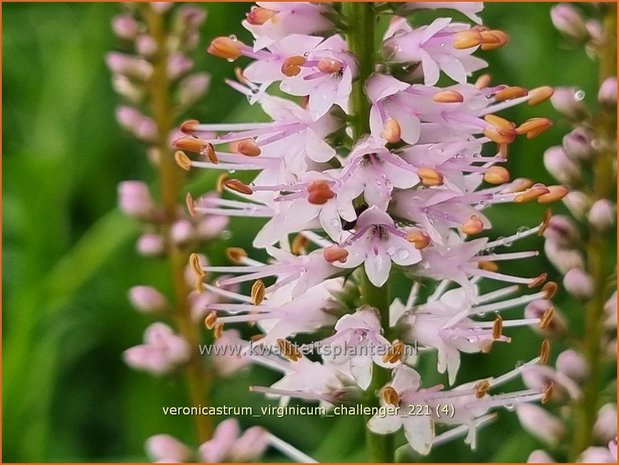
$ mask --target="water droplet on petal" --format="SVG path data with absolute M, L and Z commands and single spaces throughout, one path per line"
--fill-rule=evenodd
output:
M 584 100 L 584 99 L 586 95 L 584 91 L 580 90 L 579 90 L 575 92 L 574 96 L 575 100 L 580 101 Z
M 509 411 L 513 411 L 515 409 L 515 405 L 512 403 L 506 403 L 504 406 L 505 409 Z
M 223 230 L 220 235 L 221 239 L 226 240 L 230 239 L 232 236 L 232 232 L 228 230 Z
M 398 249 L 396 253 L 396 258 L 403 260 L 407 259 L 410 255 L 410 251 L 404 248 L 400 248 L 402 249 Z

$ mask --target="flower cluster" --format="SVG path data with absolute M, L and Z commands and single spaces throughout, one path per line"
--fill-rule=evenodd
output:
M 600 373 L 600 365 L 616 365 L 617 299 L 614 278 L 608 279 L 617 266 L 606 249 L 614 242 L 616 218 L 615 192 L 616 176 L 616 119 L 617 85 L 614 65 L 607 72 L 602 64 L 597 109 L 585 103 L 585 92 L 575 87 L 558 87 L 551 99 L 553 106 L 573 128 L 563 137 L 562 145 L 549 148 L 544 154 L 544 163 L 548 171 L 559 181 L 571 188 L 563 200 L 567 210 L 566 214 L 552 216 L 545 234 L 545 255 L 563 277 L 563 286 L 575 302 L 585 305 L 585 329 L 577 349 L 567 349 L 556 358 L 556 370 L 546 367 L 545 377 L 554 377 L 556 384 L 564 387 L 567 404 L 561 411 L 549 412 L 538 407 L 520 416 L 525 429 L 543 441 L 554 456 L 563 453 L 557 446 L 571 434 L 564 425 L 567 417 L 578 418 L 573 434 L 571 459 L 581 462 L 617 462 L 616 372 L 609 377 Z M 595 9 L 597 13 L 586 19 L 579 7 L 569 4 L 558 4 L 551 9 L 551 17 L 555 27 L 575 45 L 583 45 L 590 58 L 605 62 L 609 53 L 614 61 L 616 42 L 614 26 L 603 25 L 604 7 Z M 529 462 L 551 462 L 555 459 L 545 451 L 537 450 L 529 458 Z M 616 18 L 616 11 L 609 10 L 607 16 Z M 604 394 L 608 388 L 613 392 L 609 395 Z
M 448 384 L 455 384 L 462 353 L 488 353 L 495 343 L 509 343 L 508 328 L 525 325 L 545 332 L 556 323 L 550 301 L 557 290 L 543 272 L 522 276 L 499 271 L 499 262 L 522 260 L 538 255 L 536 251 L 509 252 L 504 249 L 523 238 L 543 234 L 552 222 L 549 209 L 537 225 L 515 228 L 512 236 L 492 240 L 489 236 L 492 226 L 484 211 L 497 204 L 550 203 L 564 198 L 568 191 L 563 185 L 544 185 L 525 178 L 512 179 L 506 166 L 511 143 L 518 137 L 533 138 L 552 126 L 550 119 L 538 117 L 516 124 L 498 113 L 519 104 L 536 105 L 552 97 L 553 89 L 543 86 L 533 89 L 492 83 L 485 73 L 469 83 L 470 76 L 488 65 L 473 53 L 498 49 L 509 41 L 506 32 L 441 16 L 426 26 L 412 27 L 405 18 L 420 8 L 444 8 L 447 4 L 419 3 L 396 7 L 365 4 L 257 3 L 243 24 L 256 39 L 250 46 L 234 36 L 214 38 L 207 51 L 230 62 L 245 58 L 252 60 L 228 84 L 261 108 L 272 120 L 264 123 L 206 124 L 191 119 L 180 126 L 185 135 L 175 141 L 177 163 L 184 169 L 200 168 L 223 171 L 218 180 L 218 191 L 231 195 L 186 198 L 191 216 L 211 215 L 255 217 L 264 221 L 252 244 L 270 255 L 266 262 L 250 258 L 244 249 L 228 249 L 231 266 L 202 265 L 195 255 L 190 262 L 197 276 L 218 275 L 214 286 L 198 279 L 196 291 L 230 300 L 208 304 L 207 327 L 221 334 L 225 325 L 248 321 L 262 332 L 254 337 L 255 343 L 280 349 L 281 356 L 247 355 L 283 374 L 272 387 L 251 387 L 285 403 L 293 397 L 329 406 L 366 399 L 367 404 L 401 407 L 396 415 L 372 418 L 367 425 L 373 433 L 390 434 L 402 428 L 411 448 L 426 455 L 432 446 L 462 434 L 474 448 L 477 429 L 494 418 L 487 412 L 500 407 L 522 411 L 533 402 L 551 400 L 557 379 L 543 374 L 551 346 L 544 339 L 539 357 L 509 373 L 446 389 L 443 385 L 425 386 L 406 345 L 418 347 L 419 355 L 438 353 L 438 372 L 448 374 Z M 290 340 L 301 333 L 314 334 L 316 346 L 363 346 L 369 349 L 310 359 Z M 379 50 L 359 51 L 374 45 L 373 28 L 355 34 L 360 15 L 372 24 L 377 14 L 393 16 Z M 397 272 L 411 281 L 406 301 L 389 297 L 390 278 Z M 491 390 L 518 375 L 528 376 L 527 390 L 493 394 Z M 455 406 L 455 415 L 413 415 L 406 406 L 420 405 L 435 413 L 440 403 Z M 448 5 L 479 23 L 480 2 Z M 230 286 L 252 284 L 247 293 L 230 290 Z M 523 318 L 506 317 L 514 309 L 524 309 Z M 274 87 L 291 98 L 273 95 Z M 445 76 L 454 83 L 439 86 Z M 522 288 L 529 292 L 514 297 Z

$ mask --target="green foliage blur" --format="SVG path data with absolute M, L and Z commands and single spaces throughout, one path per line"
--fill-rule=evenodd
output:
M 116 210 L 116 184 L 125 179 L 142 179 L 154 184 L 155 175 L 146 161 L 144 147 L 121 130 L 114 119 L 114 111 L 121 99 L 113 92 L 103 56 L 119 45 L 109 26 L 120 6 L 108 3 L 3 3 L 3 82 L 3 461 L 146 461 L 142 443 L 150 435 L 167 432 L 193 445 L 192 418 L 163 416 L 161 405 L 188 405 L 183 379 L 158 379 L 129 370 L 121 361 L 122 350 L 141 342 L 143 329 L 152 321 L 131 309 L 125 296 L 130 285 L 151 284 L 168 291 L 166 263 L 139 257 L 133 250 L 140 226 Z M 502 50 L 481 53 L 489 62 L 494 81 L 532 88 L 541 85 L 574 85 L 584 90 L 591 103 L 598 91 L 596 66 L 581 49 L 567 47 L 550 22 L 548 3 L 489 4 L 483 14 L 485 24 L 507 31 L 512 41 Z M 196 58 L 198 71 L 208 70 L 213 77 L 210 91 L 191 116 L 210 122 L 256 117 L 255 109 L 248 113 L 246 100 L 223 84 L 223 78 L 232 76 L 234 65 L 207 55 L 204 47 L 215 35 L 232 34 L 249 41 L 249 34 L 239 24 L 250 4 L 236 3 L 204 3 L 209 14 Z M 363 459 L 363 431 L 358 419 L 260 418 L 260 424 L 321 461 L 354 461 Z M 460 441 L 439 448 L 427 458 L 414 457 L 416 461 L 522 462 L 538 443 L 521 430 L 513 413 L 503 411 L 494 425 L 481 431 L 478 451 L 472 452 Z M 514 177 L 525 176 L 543 182 L 553 183 L 541 164 L 544 148 L 558 144 L 569 127 L 547 102 L 537 107 L 521 107 L 505 113 L 516 122 L 537 115 L 551 116 L 557 124 L 548 132 L 531 141 L 519 140 L 512 148 L 508 165 Z M 512 331 L 513 343 L 497 347 L 491 354 L 465 357 L 458 381 L 497 374 L 537 355 L 540 337 L 529 330 Z M 260 395 L 247 392 L 247 385 L 273 382 L 274 374 L 255 368 L 249 373 L 218 381 L 213 388 L 215 403 L 230 405 L 267 405 Z M 506 236 L 522 226 L 536 226 L 544 209 L 536 205 L 498 207 L 492 214 L 496 236 Z M 223 262 L 223 249 L 230 245 L 249 245 L 258 225 L 244 219 L 234 219 L 231 225 L 231 237 L 213 244 L 207 251 L 213 262 Z M 571 316 L 575 329 L 580 327 L 582 309 L 561 295 L 557 305 Z M 546 270 L 557 280 L 556 270 L 542 257 L 529 261 L 521 273 L 531 275 L 530 270 Z M 192 186 L 193 193 L 212 187 L 213 175 L 206 174 Z M 542 248 L 542 240 L 533 238 L 513 249 Z M 434 370 L 434 359 L 421 364 L 422 373 Z M 433 374 L 425 378 L 429 384 L 446 380 Z M 398 282 L 396 292 L 404 294 L 403 282 Z M 255 419 L 240 418 L 245 427 Z M 268 460 L 283 460 L 274 454 Z

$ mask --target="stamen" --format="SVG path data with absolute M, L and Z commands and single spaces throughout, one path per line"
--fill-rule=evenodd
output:
M 542 273 L 535 278 L 534 278 L 527 284 L 529 288 L 532 288 L 537 287 L 541 285 L 546 282 L 548 276 L 547 273 Z
M 253 139 L 247 139 L 237 142 L 237 148 L 238 152 L 249 157 L 253 157 L 257 156 L 261 154 L 261 150 L 260 148 Z
M 460 103 L 464 101 L 464 98 L 462 94 L 454 90 L 445 90 L 437 93 L 433 95 L 433 101 L 437 103 Z
M 491 386 L 490 382 L 487 380 L 482 380 L 476 384 L 474 388 L 475 392 L 475 397 L 478 399 L 483 398 L 487 393 Z
M 548 339 L 544 339 L 541 345 L 540 350 L 540 363 L 544 365 L 548 362 L 550 354 L 550 343 Z
M 223 193 L 224 191 L 225 183 L 229 178 L 229 177 L 228 173 L 222 173 L 217 177 L 216 184 L 216 189 L 218 193 Z
M 541 403 L 544 404 L 548 403 L 551 399 L 554 391 L 554 385 L 551 381 L 545 389 L 542 396 Z
M 182 151 L 178 150 L 179 151 L 176 151 L 174 155 L 176 163 L 183 169 L 186 171 L 190 171 L 192 164 L 192 163 L 188 156 Z
M 494 262 L 490 261 L 483 260 L 485 261 L 479 261 L 478 264 L 479 269 L 485 270 L 486 271 L 497 272 L 499 269 L 498 265 Z
M 547 283 L 546 283 L 542 289 L 542 290 L 545 294 L 545 298 L 548 300 L 552 299 L 555 295 L 558 289 L 557 283 L 553 282 L 549 282 Z
M 543 195 L 550 193 L 550 190 L 545 186 L 541 184 L 537 184 L 532 187 L 528 189 L 520 194 L 514 197 L 514 203 L 526 203 L 537 199 Z
M 527 95 L 528 93 L 527 89 L 520 87 L 514 86 L 512 87 L 507 87 L 495 93 L 494 98 L 498 101 L 502 101 L 522 97 Z
M 186 134 L 191 134 L 196 131 L 198 130 L 199 122 L 198 120 L 192 119 L 193 120 L 188 120 L 184 122 L 180 125 L 180 131 Z
M 291 245 L 291 252 L 296 255 L 303 254 L 309 244 L 309 239 L 303 235 L 299 233 L 293 239 Z
M 211 311 L 206 317 L 204 321 L 205 325 L 207 329 L 212 330 L 215 326 L 217 323 L 217 314 L 215 311 Z
M 453 43 L 453 48 L 457 50 L 472 48 L 481 44 L 483 40 L 481 34 L 477 31 L 472 29 L 470 30 L 460 31 L 455 34 L 455 39 Z
M 424 232 L 419 230 L 408 233 L 407 238 L 408 241 L 414 244 L 415 248 L 419 250 L 423 249 L 429 245 L 431 241 L 430 236 Z
M 515 139 L 516 135 L 515 124 L 501 117 L 492 114 L 484 115 L 484 120 L 488 123 L 483 132 L 486 137 L 498 144 L 509 144 Z
M 260 278 L 252 284 L 251 293 L 252 304 L 256 306 L 261 304 L 265 298 L 266 288 L 264 283 Z
M 501 166 L 491 166 L 484 175 L 484 179 L 487 183 L 495 185 L 499 185 L 510 181 L 510 174 L 508 170 Z
M 327 203 L 330 199 L 334 198 L 336 194 L 331 190 L 329 184 L 325 181 L 314 181 L 308 186 L 307 190 L 309 194 L 308 197 L 308 202 L 315 205 L 323 205 Z
M 551 324 L 554 317 L 554 308 L 552 307 L 548 307 L 544 313 L 542 317 L 539 325 L 540 329 L 544 330 L 548 329 Z
M 233 61 L 242 55 L 241 49 L 245 45 L 239 41 L 226 36 L 222 36 L 214 39 L 208 47 L 207 52 L 212 55 Z
M 517 128 L 515 132 L 519 135 L 524 135 L 526 133 L 527 139 L 531 139 L 535 137 L 549 129 L 553 124 L 551 120 L 547 118 L 532 118 L 526 121 Z
M 499 317 L 497 314 L 497 317 L 494 322 L 492 328 L 492 339 L 497 340 L 501 338 L 503 329 L 503 320 L 500 315 Z
M 559 185 L 547 186 L 549 192 L 542 195 L 538 198 L 538 203 L 544 204 L 547 203 L 555 202 L 562 199 L 569 193 L 569 189 L 567 187 Z
M 554 89 L 548 86 L 543 86 L 530 90 L 529 93 L 528 105 L 533 106 L 543 102 L 548 99 L 553 95 Z
M 289 77 L 293 77 L 299 74 L 301 70 L 301 66 L 306 63 L 305 57 L 301 56 L 292 56 L 285 59 L 281 67 L 281 71 L 285 76 Z
M 243 259 L 247 257 L 247 253 L 244 249 L 237 247 L 230 247 L 226 249 L 226 255 L 228 259 L 232 262 L 236 264 L 244 264 Z
M 277 15 L 277 11 L 259 7 L 253 7 L 248 14 L 246 13 L 247 22 L 252 25 L 260 26 L 273 19 Z
M 397 120 L 393 118 L 388 118 L 385 122 L 383 129 L 380 136 L 387 140 L 387 142 L 394 144 L 400 142 L 401 138 L 401 129 L 399 124 Z
M 296 346 L 287 340 L 282 338 L 281 338 L 276 341 L 280 350 L 281 355 L 289 359 L 290 361 L 295 362 L 301 359 L 302 355 Z
M 548 209 L 546 209 L 543 215 L 542 223 L 539 225 L 537 235 L 541 237 L 542 236 L 549 225 L 552 217 L 552 211 L 549 207 Z
M 341 262 L 345 262 L 349 254 L 349 252 L 344 248 L 336 246 L 332 246 L 324 249 L 323 251 L 323 255 L 326 261 L 330 263 L 333 263 L 337 261 Z
M 471 217 L 462 224 L 462 231 L 464 234 L 471 235 L 480 233 L 484 227 L 483 223 L 480 218 L 476 215 L 472 215 Z
M 196 207 L 196 203 L 193 198 L 191 194 L 191 193 L 188 192 L 185 199 L 186 201 L 186 206 L 189 213 L 192 218 L 196 217 L 197 213 L 195 209 Z
M 222 335 L 224 330 L 224 324 L 222 323 L 217 323 L 214 328 L 213 335 L 215 339 L 219 339 Z
M 398 393 L 394 388 L 390 386 L 386 386 L 383 390 L 383 391 L 382 395 L 385 402 L 390 405 L 397 406 L 400 404 L 400 397 Z
M 482 42 L 481 49 L 487 51 L 496 49 L 501 47 L 506 44 L 509 40 L 508 36 L 505 32 L 498 30 L 487 30 L 480 32 Z
M 300 463 L 318 463 L 317 461 L 284 441 L 270 433 L 267 433 L 270 445 L 272 446 L 286 456 L 290 458 L 293 462 Z
M 242 194 L 249 195 L 253 194 L 253 190 L 247 185 L 237 179 L 228 179 L 222 184 L 229 189 Z
M 438 186 L 443 184 L 443 175 L 434 169 L 430 168 L 418 168 L 417 173 L 422 182 L 422 184 L 429 187 L 432 186 Z
M 202 278 L 206 276 L 206 274 L 202 267 L 200 260 L 200 256 L 196 253 L 192 253 L 189 258 L 189 263 L 192 268 L 196 274 Z
M 194 290 L 195 290 L 197 294 L 202 294 L 204 291 L 204 285 L 203 280 L 204 276 L 196 275 L 194 282 Z
M 405 345 L 404 343 L 398 340 L 395 340 L 392 345 L 389 349 L 387 353 L 383 357 L 383 363 L 396 363 L 401 360 L 404 353 Z
M 475 87 L 480 90 L 486 88 L 490 84 L 491 80 L 491 76 L 488 74 L 483 74 L 476 80 L 475 85 Z

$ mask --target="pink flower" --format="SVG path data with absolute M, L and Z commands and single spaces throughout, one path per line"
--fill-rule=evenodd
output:
M 253 7 L 247 15 L 247 19 L 243 22 L 243 26 L 252 33 L 255 39 L 254 50 L 260 50 L 292 34 L 324 34 L 333 30 L 334 26 L 329 17 L 334 14 L 330 4 L 317 4 L 302 2 L 256 2 L 257 7 Z
M 258 59 L 245 69 L 244 75 L 248 80 L 258 83 L 269 83 L 281 81 L 280 87 L 282 91 L 292 95 L 309 97 L 308 108 L 313 120 L 317 120 L 329 111 L 334 103 L 347 112 L 348 98 L 352 89 L 352 79 L 356 76 L 357 68 L 355 59 L 347 52 L 345 43 L 341 36 L 335 35 L 325 39 L 318 37 L 296 34 L 292 34 L 268 47 L 269 52 L 262 50 L 254 57 Z
M 361 389 L 367 389 L 371 381 L 374 363 L 384 367 L 392 365 L 382 362 L 383 355 L 391 345 L 387 339 L 383 336 L 379 318 L 376 309 L 369 307 L 360 307 L 355 313 L 345 315 L 337 321 L 334 327 L 336 334 L 318 342 L 318 346 L 328 345 L 332 349 L 332 356 L 322 356 L 326 363 L 331 363 L 335 365 L 350 364 L 350 370 L 352 375 Z
M 425 85 L 434 85 L 439 80 L 440 70 L 459 83 L 464 83 L 470 74 L 487 66 L 486 62 L 471 55 L 482 42 L 480 36 L 479 40 L 466 24 L 452 23 L 450 18 L 439 18 L 429 25 L 414 29 L 402 18 L 394 19 L 385 35 L 384 48 L 387 60 L 394 63 L 420 63 L 423 71 Z M 469 42 L 463 41 L 463 36 L 467 38 L 470 36 L 476 37 Z
M 257 460 L 263 455 L 269 443 L 268 438 L 268 434 L 263 428 L 257 427 L 248 428 L 242 435 L 237 420 L 232 417 L 221 422 L 217 427 L 213 435 L 212 439 L 202 444 L 199 448 L 200 459 L 206 463 L 218 463 L 227 461 L 232 462 L 245 462 Z
M 179 336 L 175 335 L 170 327 L 162 323 L 154 323 L 147 328 L 144 334 L 144 344 L 133 347 L 125 351 L 122 355 L 126 364 L 133 368 L 146 371 L 156 375 L 161 375 L 166 374 L 172 371 L 177 367 L 185 363 L 190 359 L 191 353 L 191 348 L 187 342 Z
M 355 268 L 363 264 L 369 280 L 377 287 L 383 286 L 388 279 L 391 268 L 393 262 L 402 266 L 407 266 L 417 263 L 422 259 L 420 253 L 412 243 L 408 241 L 405 233 L 397 227 L 390 216 L 376 207 L 371 207 L 359 216 L 356 223 L 356 232 L 339 245 L 347 250 L 348 256 L 344 262 L 335 262 L 336 267 Z
M 193 456 L 191 449 L 171 435 L 163 434 L 159 434 L 154 436 L 149 437 L 145 445 L 146 452 L 152 460 L 158 463 L 164 463 L 187 462 Z

